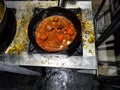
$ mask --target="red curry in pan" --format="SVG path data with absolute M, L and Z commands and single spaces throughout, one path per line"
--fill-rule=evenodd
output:
M 64 50 L 68 48 L 68 45 L 70 45 L 76 37 L 76 33 L 77 34 L 74 26 L 72 22 L 66 18 L 62 16 L 56 15 L 52 16 L 50 16 L 42 20 L 38 25 L 36 29 L 35 34 L 36 41 L 39 46 L 46 51 L 51 52 L 56 52 Z

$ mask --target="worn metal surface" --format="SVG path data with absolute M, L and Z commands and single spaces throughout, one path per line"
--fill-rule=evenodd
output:
M 3 63 L 0 62 L 0 71 L 4 71 L 9 72 L 22 74 L 35 76 L 39 76 L 42 75 L 38 72 L 37 72 L 30 70 L 27 69 L 16 65 L 10 65 Z
M 82 32 L 83 40 L 83 55 L 81 56 L 69 56 L 61 54 L 28 54 L 28 47 L 29 39 L 27 35 L 27 29 L 30 19 L 31 18 L 33 13 L 32 11 L 35 7 L 44 8 L 57 5 L 57 1 L 6 1 L 7 7 L 14 8 L 18 9 L 17 10 L 16 12 L 17 26 L 17 30 L 16 35 L 13 41 L 6 51 L 6 53 L 2 55 L 1 56 L 3 61 L 8 64 L 11 63 L 16 65 L 35 66 L 60 67 L 70 68 L 85 69 L 97 69 L 97 64 L 95 50 L 95 44 L 93 39 L 92 43 L 89 39 L 91 39 L 91 36 L 94 35 L 94 31 L 92 19 L 92 2 L 90 1 L 74 1 L 74 4 L 72 1 L 67 3 L 66 3 L 65 7 L 68 8 L 78 8 L 78 7 L 82 8 L 82 14 L 83 34 Z M 85 27 L 86 23 L 88 25 Z M 20 46 L 21 48 L 16 48 Z M 19 43 L 16 43 L 17 42 Z M 21 46 L 24 46 L 22 47 Z

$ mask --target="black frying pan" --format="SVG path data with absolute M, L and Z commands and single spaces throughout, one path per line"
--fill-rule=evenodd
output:
M 4 0 L 0 0 L 0 35 L 1 35 L 6 24 L 7 20 L 7 12 L 5 2 Z
M 68 46 L 68 50 L 70 50 L 76 46 L 77 44 L 81 42 L 81 25 L 80 21 L 76 15 L 74 13 L 67 9 L 60 7 L 62 4 L 62 0 L 59 1 L 59 6 L 51 7 L 43 10 L 39 13 L 34 16 L 31 20 L 28 27 L 28 34 L 30 41 L 38 51 L 42 50 L 45 51 L 39 46 L 38 45 L 36 42 L 35 35 L 35 31 L 37 27 L 38 24 L 44 19 L 50 16 L 55 15 L 60 15 L 65 17 L 71 21 L 74 25 L 76 29 L 77 34 L 75 40 Z

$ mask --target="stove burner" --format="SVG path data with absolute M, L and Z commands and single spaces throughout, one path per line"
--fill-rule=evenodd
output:
M 71 56 L 71 55 L 75 56 L 79 56 L 82 55 L 82 50 L 83 52 L 82 47 L 82 46 L 81 42 L 79 43 L 73 48 L 67 51 L 63 51 L 55 54 L 65 54 Z M 44 52 L 46 51 L 40 50 L 39 51 L 32 45 L 31 41 L 29 44 L 29 48 L 28 53 L 31 54 L 35 54 L 39 53 L 44 54 L 49 54 L 49 52 Z M 80 20 L 81 20 L 81 13 L 82 15 L 81 11 L 82 12 L 80 8 L 76 8 L 78 9 L 69 9 L 74 13 L 75 13 Z M 39 12 L 40 12 L 44 9 L 42 8 L 35 8 L 34 11 L 34 15 L 33 16 L 37 14 L 39 14 Z M 53 52 L 53 54 L 54 54 L 54 53 Z
M 16 9 L 10 8 L 5 9 L 7 10 L 8 18 L 7 16 L 7 21 L 3 32 L 0 36 L 0 54 L 5 52 L 5 51 L 12 41 L 15 35 L 16 31 L 16 18 L 15 17 Z

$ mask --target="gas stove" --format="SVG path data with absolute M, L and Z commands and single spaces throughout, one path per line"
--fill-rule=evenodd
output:
M 82 55 L 83 51 L 82 53 L 83 49 L 82 51 L 82 42 L 80 41 L 81 42 L 77 43 L 75 47 L 68 51 L 64 51 L 56 53 L 52 53 L 55 54 L 62 54 L 70 56 L 78 56 Z M 49 53 L 42 50 L 40 50 L 38 51 L 30 41 L 29 46 L 28 53 L 31 54 L 37 54 L 39 53 L 42 54 L 40 53 L 45 54 L 49 54 Z M 82 19 L 81 16 L 82 12 L 80 8 L 76 8 L 78 9 L 68 9 L 71 11 L 76 14 L 80 21 Z M 43 8 L 36 8 L 32 11 L 34 12 L 33 16 L 37 14 L 43 10 Z M 81 38 L 80 40 L 82 40 Z
M 28 38 L 27 41 L 26 48 L 24 52 L 23 51 L 21 56 L 21 53 L 19 56 L 17 55 L 12 56 L 6 55 L 4 59 L 2 60 L 6 63 L 12 63 L 16 65 L 34 66 L 49 67 L 58 67 L 71 68 L 84 69 L 88 69 L 88 72 L 96 74 L 94 73 L 97 71 L 93 71 L 97 69 L 97 64 L 95 50 L 95 43 L 89 43 L 88 40 L 91 36 L 92 33 L 90 31 L 90 34 L 84 34 L 86 33 L 82 32 L 82 38 L 87 41 L 85 41 L 83 46 L 77 45 L 82 48 L 78 50 L 82 51 L 81 52 L 80 54 L 76 52 L 76 54 L 71 54 L 71 56 L 68 56 L 68 53 L 64 54 L 58 53 L 57 54 L 51 53 L 50 54 L 45 52 L 43 53 L 42 51 L 40 52 L 37 51 L 32 44 L 28 42 Z M 43 9 L 39 9 L 40 8 L 45 8 L 58 5 L 57 4 L 57 1 L 34 1 L 36 2 L 30 1 L 7 1 L 7 6 L 10 8 L 15 8 L 16 10 L 16 19 L 18 24 L 20 19 L 20 21 L 25 21 L 25 22 L 21 24 L 24 24 L 24 26 L 20 25 L 17 24 L 17 29 L 16 31 L 21 29 L 21 30 L 25 31 L 26 35 L 28 36 L 26 32 L 26 30 L 28 26 L 30 19 L 32 16 L 34 11 L 34 14 L 38 13 L 40 13 L 38 12 Z M 65 8 L 69 8 L 68 9 L 72 8 L 76 8 L 80 7 L 82 9 L 82 20 L 83 22 L 87 20 L 90 21 L 90 26 L 93 27 L 93 21 L 92 23 L 93 18 L 92 9 L 92 2 L 90 1 L 76 1 L 75 3 L 71 1 L 72 2 L 68 2 L 65 4 Z M 94 28 L 90 28 L 92 29 L 90 30 L 94 32 Z M 86 72 L 86 70 L 84 70 L 80 72 Z M 80 11 L 77 9 L 79 12 L 77 13 L 81 13 L 81 11 Z M 37 9 L 35 9 L 37 7 L 39 8 Z M 79 18 L 79 15 L 78 16 Z M 23 18 L 24 17 L 26 18 Z M 32 54 L 29 54 L 30 53 Z M 6 57 L 7 56 L 9 57 Z
M 3 32 L 0 36 L 0 54 L 5 52 L 5 51 L 12 41 L 15 35 L 16 31 L 16 18 L 15 17 L 16 9 L 12 8 L 8 8 L 6 9 L 7 11 L 8 16 L 7 19 L 6 24 Z

